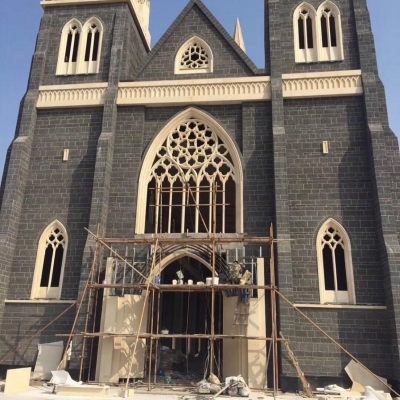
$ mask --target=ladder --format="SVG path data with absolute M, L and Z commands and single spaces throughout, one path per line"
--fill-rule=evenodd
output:
M 233 330 L 237 327 L 247 327 L 249 323 L 250 306 L 251 305 L 242 303 L 238 300 L 236 304 L 236 306 L 234 314 L 232 330 L 232 334 L 234 334 Z
M 288 352 L 290 358 L 294 366 L 301 381 L 303 386 L 303 390 L 307 396 L 307 397 L 311 398 L 315 397 L 306 378 L 303 372 L 300 367 L 296 357 L 293 352 L 290 348 L 289 345 L 288 340 L 286 340 L 282 333 L 283 332 L 279 332 L 280 336 L 283 340 L 283 342 Z

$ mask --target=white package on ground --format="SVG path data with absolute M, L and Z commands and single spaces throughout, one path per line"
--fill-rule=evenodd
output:
M 353 382 L 357 382 L 365 387 L 370 386 L 376 390 L 379 390 L 387 392 L 390 389 L 386 386 L 378 379 L 353 360 L 352 359 L 345 368 L 346 373 Z M 383 381 L 387 384 L 387 379 L 379 377 Z
M 78 386 L 83 384 L 81 383 L 83 382 L 78 382 L 72 379 L 70 375 L 67 371 L 59 370 L 61 371 L 51 371 L 52 376 L 51 383 L 55 385 Z
M 31 379 L 40 379 L 47 380 L 51 379 L 51 371 L 56 370 L 61 360 L 63 354 L 64 344 L 61 340 L 60 342 L 47 343 L 38 345 L 38 354 L 34 370 L 31 375 Z
M 365 396 L 364 400 L 386 400 L 387 398 L 385 393 L 379 392 L 370 386 L 366 386 L 365 389 Z

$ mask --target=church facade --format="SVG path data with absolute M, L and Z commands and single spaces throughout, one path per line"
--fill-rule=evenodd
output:
M 36 43 L 27 91 L 21 103 L 15 139 L 9 147 L 0 194 L 0 285 L 1 355 L 19 346 L 63 311 L 82 294 L 93 255 L 94 241 L 84 228 L 94 232 L 99 224 L 107 237 L 124 238 L 149 234 L 172 235 L 207 234 L 214 226 L 221 237 L 232 235 L 268 236 L 271 223 L 280 242 L 276 245 L 276 269 L 279 291 L 374 372 L 396 382 L 400 374 L 400 204 L 399 151 L 397 138 L 389 128 L 384 90 L 378 75 L 373 36 L 365 0 L 265 1 L 265 69 L 258 69 L 247 56 L 239 25 L 233 39 L 200 0 L 191 0 L 157 44 L 151 50 L 149 26 L 150 5 L 147 0 L 41 0 L 44 11 Z M 345 379 L 344 368 L 350 360 L 282 300 L 278 305 L 278 327 L 286 335 L 306 376 L 321 382 Z M 72 309 L 39 335 L 34 344 L 55 341 L 57 333 L 69 333 L 77 309 Z M 281 348 L 280 376 L 282 388 L 293 387 L 298 375 Z M 31 344 L 4 361 L 4 366 L 34 364 L 36 349 Z M 217 211 L 212 209 L 210 195 L 212 186 L 218 184 Z M 184 190 L 189 186 L 196 188 L 192 199 Z M 265 327 L 270 326 L 269 313 L 265 314 Z

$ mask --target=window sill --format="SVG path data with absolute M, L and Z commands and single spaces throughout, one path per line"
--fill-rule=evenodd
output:
M 71 304 L 75 303 L 75 300 L 65 300 L 47 299 L 43 299 L 13 300 L 7 300 L 3 301 L 7 304 Z
M 372 310 L 387 310 L 387 306 L 372 305 L 342 304 L 294 304 L 295 307 L 300 308 L 315 308 L 336 309 L 352 309 L 359 310 L 363 309 Z

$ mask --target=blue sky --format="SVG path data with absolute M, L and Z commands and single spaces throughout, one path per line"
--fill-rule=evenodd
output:
M 43 13 L 39 0 L 0 0 L 0 154 L 0 177 L 3 170 L 5 155 L 14 135 L 20 100 L 25 93 L 31 60 L 41 17 Z M 377 52 L 380 76 L 386 88 L 390 123 L 392 129 L 400 138 L 400 37 L 398 23 L 398 15 L 400 15 L 400 0 L 367 0 L 370 11 Z M 258 67 L 264 67 L 263 40 L 263 8 L 264 0 L 203 0 L 205 4 L 213 13 L 229 33 L 233 34 L 236 17 L 240 18 L 248 54 Z M 152 44 L 154 45 L 188 2 L 188 0 L 151 0 L 151 24 Z M 293 0 L 294 5 L 298 1 Z

